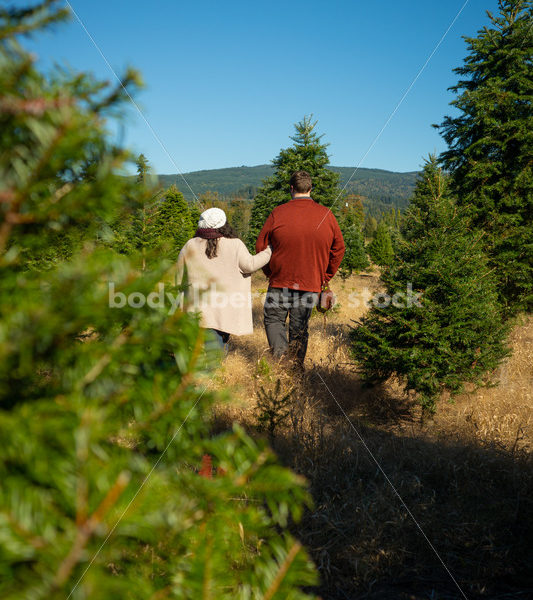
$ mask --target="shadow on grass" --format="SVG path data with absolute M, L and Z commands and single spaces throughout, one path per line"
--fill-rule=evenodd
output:
M 271 441 L 282 463 L 308 478 L 314 506 L 292 530 L 310 552 L 320 572 L 322 585 L 314 591 L 324 600 L 354 599 L 445 600 L 466 597 L 470 599 L 510 599 L 533 598 L 533 473 L 531 457 L 526 454 L 481 445 L 472 440 L 426 428 L 416 417 L 418 409 L 408 398 L 383 387 L 364 389 L 358 381 L 356 373 L 321 364 L 313 366 L 299 381 L 288 378 L 283 385 L 294 387 L 290 416 Z M 230 424 L 218 423 L 218 431 Z M 328 387 L 338 400 L 333 400 Z
M 339 369 L 333 364 L 314 364 L 307 371 L 302 381 L 301 393 L 314 397 L 323 413 L 333 416 L 342 415 L 343 411 L 351 418 L 357 418 L 363 426 L 388 425 L 396 427 L 399 423 L 414 422 L 415 414 L 419 414 L 418 406 L 402 392 L 392 393 L 388 386 L 378 385 L 370 387 L 363 385 L 356 370 L 351 364 L 343 365 L 344 369 Z
M 276 443 L 278 453 L 285 464 L 308 478 L 315 505 L 295 532 L 310 551 L 321 573 L 322 583 L 319 592 L 324 599 L 351 598 L 461 598 L 461 592 L 420 530 L 418 524 L 468 598 L 508 598 L 533 597 L 532 553 L 531 549 L 533 488 L 530 465 L 524 457 L 510 456 L 470 445 L 441 441 L 433 443 L 407 436 L 396 436 L 378 431 L 363 430 L 362 435 L 367 448 L 349 428 L 339 423 L 336 431 L 331 431 L 311 460 L 308 452 L 298 452 L 301 441 L 290 435 Z M 378 462 L 388 479 L 378 467 Z
M 318 592 L 324 600 L 345 598 L 436 599 L 463 598 L 462 594 L 441 562 L 440 557 L 468 598 L 533 598 L 533 469 L 530 455 L 482 446 L 472 440 L 433 431 L 432 436 L 413 416 L 416 408 L 405 398 L 392 398 L 385 388 L 365 389 L 358 385 L 356 375 L 318 367 L 305 376 L 300 398 L 296 398 L 291 426 L 280 432 L 272 443 L 282 462 L 307 478 L 314 501 L 314 508 L 294 531 L 310 551 L 321 573 L 322 583 Z M 326 384 L 337 398 L 338 404 L 327 390 Z M 402 421 L 404 428 L 394 427 Z
M 267 386 L 281 378 L 284 392 L 293 387 L 289 418 L 277 429 L 271 442 L 282 463 L 306 477 L 315 505 L 292 530 L 310 552 L 321 574 L 321 585 L 314 592 L 324 600 L 365 599 L 378 600 L 447 600 L 459 598 L 501 600 L 533 598 L 533 460 L 526 451 L 476 439 L 467 430 L 439 429 L 438 424 L 420 422 L 420 407 L 395 384 L 363 388 L 356 371 L 346 364 L 335 364 L 335 346 L 345 345 L 348 325 L 312 318 L 310 329 L 324 337 L 324 344 L 332 344 L 330 356 L 315 364 L 309 355 L 307 372 L 302 378 L 274 370 L 259 381 Z M 235 341 L 235 349 L 254 370 L 263 356 L 268 360 L 267 348 L 245 339 Z M 212 425 L 217 432 L 232 426 L 230 422 L 222 418 Z M 254 308 L 255 328 L 262 328 L 262 308 Z M 252 435 L 260 435 L 254 427 L 253 409 L 246 425 Z

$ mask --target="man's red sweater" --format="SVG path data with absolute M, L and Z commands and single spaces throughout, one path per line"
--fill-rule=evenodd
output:
M 270 242 L 273 252 L 270 262 L 263 269 L 272 287 L 295 289 L 314 292 L 320 292 L 323 283 L 327 283 L 337 271 L 345 252 L 344 240 L 338 224 L 332 212 L 326 207 L 317 203 L 309 197 L 297 197 L 275 208 L 267 219 L 258 237 L 256 244 L 256 252 L 264 250 Z

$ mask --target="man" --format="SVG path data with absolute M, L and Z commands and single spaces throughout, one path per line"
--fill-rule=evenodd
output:
M 324 206 L 317 203 L 311 198 L 312 180 L 307 171 L 296 171 L 290 178 L 291 200 L 275 208 L 268 217 L 257 239 L 256 252 L 263 251 L 270 243 L 273 252 L 270 263 L 262 269 L 270 280 L 264 307 L 264 323 L 269 344 L 274 357 L 285 356 L 294 361 L 295 366 L 302 369 L 307 349 L 308 337 L 308 324 L 312 309 L 317 303 L 322 286 L 328 283 L 337 271 L 345 251 L 344 241 L 338 224 L 332 212 Z M 289 315 L 289 334 L 288 341 L 285 324 Z

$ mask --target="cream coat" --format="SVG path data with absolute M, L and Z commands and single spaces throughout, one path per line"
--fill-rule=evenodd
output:
M 182 249 L 178 258 L 175 284 L 188 283 L 185 295 L 185 308 L 190 311 L 201 312 L 201 327 L 212 328 L 236 335 L 252 334 L 253 330 L 251 300 L 251 273 L 259 269 L 268 263 L 272 253 L 270 247 L 255 255 L 251 255 L 242 241 L 238 239 L 219 238 L 216 258 L 208 259 L 205 253 L 207 240 L 196 237 L 189 240 Z

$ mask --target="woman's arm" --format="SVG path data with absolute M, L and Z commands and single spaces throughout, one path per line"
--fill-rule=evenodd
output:
M 256 243 L 256 252 L 259 252 L 265 249 L 270 243 L 270 236 L 272 231 L 274 227 L 274 216 L 272 212 L 271 212 L 263 226 L 258 236 Z M 268 263 L 263 267 L 263 271 L 267 278 L 270 278 L 271 272 Z
M 272 251 L 270 246 L 267 246 L 266 249 L 260 252 L 255 255 L 251 255 L 245 245 L 241 242 L 238 253 L 238 265 L 243 274 L 248 274 L 252 273 L 266 265 L 269 261 L 271 257 Z
M 185 253 L 183 249 L 182 249 L 179 254 L 177 262 L 174 268 L 175 268 L 174 281 L 174 285 L 178 286 L 181 285 L 185 271 Z

